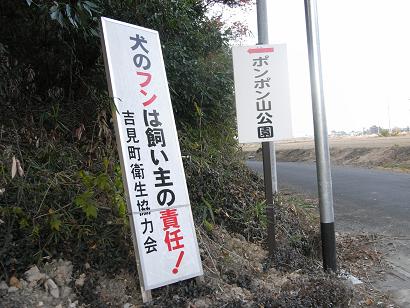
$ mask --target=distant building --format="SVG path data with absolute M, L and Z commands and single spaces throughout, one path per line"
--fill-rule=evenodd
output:
M 368 131 L 369 131 L 369 134 L 379 134 L 380 128 L 378 126 L 374 125 L 370 127 Z

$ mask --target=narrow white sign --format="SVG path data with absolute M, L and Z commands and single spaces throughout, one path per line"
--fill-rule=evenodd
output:
M 114 120 L 118 149 L 120 155 L 123 178 L 131 221 L 139 266 L 140 279 L 144 289 L 148 290 L 203 274 L 186 182 L 175 124 L 158 32 L 148 29 L 106 18 L 101 18 L 106 70 L 110 88 L 110 93 L 115 102 Z
M 237 116 L 238 134 L 239 142 L 244 143 L 263 142 L 292 138 L 291 110 L 290 105 L 289 83 L 286 45 L 282 44 L 277 44 L 273 45 L 243 46 L 232 47 L 233 58 L 235 93 Z

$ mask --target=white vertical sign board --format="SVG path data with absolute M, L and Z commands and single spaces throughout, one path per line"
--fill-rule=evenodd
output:
M 158 32 L 107 18 L 101 18 L 107 76 L 116 108 L 114 116 L 116 135 L 128 205 L 133 231 L 134 240 L 137 244 L 140 279 L 144 289 L 148 290 L 203 274 L 182 161 L 172 108 Z
M 277 44 L 273 45 L 239 46 L 232 48 L 233 58 L 235 94 L 237 114 L 238 136 L 240 143 L 266 142 L 283 139 L 292 138 L 292 133 L 290 100 L 287 56 L 286 45 L 282 44 Z

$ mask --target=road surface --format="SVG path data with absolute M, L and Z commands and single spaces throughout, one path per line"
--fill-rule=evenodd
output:
M 385 244 L 394 246 L 394 250 L 386 255 L 387 260 L 393 268 L 386 272 L 385 280 L 376 283 L 376 287 L 389 292 L 394 300 L 402 307 L 410 307 L 410 196 L 410 174 L 387 171 L 341 166 L 333 166 L 332 173 L 336 231 L 377 233 L 385 236 Z M 278 162 L 277 167 L 279 189 L 285 189 L 317 197 L 317 190 L 316 167 L 313 163 Z M 246 164 L 255 171 L 263 175 L 262 161 L 247 161 Z
M 339 166 L 332 168 L 332 174 L 336 229 L 347 231 L 364 231 L 396 236 L 410 234 L 410 174 L 369 169 Z M 279 190 L 284 188 L 312 196 L 317 196 L 316 164 L 306 163 L 278 162 L 277 167 Z M 247 165 L 255 171 L 262 174 L 262 163 L 258 161 L 247 161 Z

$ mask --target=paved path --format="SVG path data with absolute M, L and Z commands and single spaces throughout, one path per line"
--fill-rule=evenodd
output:
M 403 307 L 410 307 L 410 174 L 370 169 L 337 166 L 332 168 L 332 173 L 336 230 L 348 232 L 366 232 L 383 234 L 389 244 L 393 243 L 394 249 L 387 257 L 393 268 L 386 277 L 386 281 L 379 282 L 379 287 L 392 293 L 394 299 Z M 317 197 L 316 165 L 311 163 L 278 162 L 277 166 L 279 189 L 285 188 L 294 191 Z M 262 174 L 262 163 L 258 161 L 246 161 L 247 165 L 256 172 Z
M 332 174 L 336 227 L 344 231 L 362 231 L 375 232 L 388 235 L 410 235 L 410 174 L 360 168 L 344 167 L 332 167 Z M 277 167 L 279 188 L 285 188 L 313 196 L 317 196 L 316 164 L 304 163 L 294 163 L 278 162 Z M 252 169 L 258 172 L 262 173 L 262 163 L 258 161 L 247 161 L 247 165 Z

